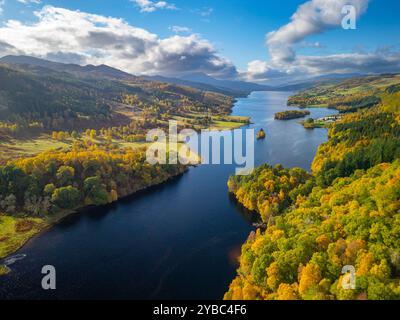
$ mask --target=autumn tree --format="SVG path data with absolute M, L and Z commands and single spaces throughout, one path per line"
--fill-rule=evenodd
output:
M 105 204 L 110 201 L 109 200 L 107 191 L 102 184 L 100 178 L 96 176 L 95 177 L 91 177 L 87 178 L 84 182 L 84 190 L 86 201 L 86 203 L 90 204 L 99 205 Z
M 54 190 L 54 191 L 51 198 L 52 202 L 60 208 L 63 209 L 71 209 L 75 208 L 78 204 L 80 199 L 80 194 L 79 190 L 71 186 L 66 186 L 68 187 L 62 187 Z

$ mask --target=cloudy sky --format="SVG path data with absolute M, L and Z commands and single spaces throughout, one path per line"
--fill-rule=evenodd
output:
M 390 0 L 286 0 L 276 1 L 254 0 L 173 0 L 169 1 L 145 0 L 100 0 L 92 1 L 70 0 L 0 0 L 0 56 L 11 54 L 25 54 L 62 62 L 85 64 L 107 64 L 135 74 L 156 74 L 177 76 L 188 73 L 202 72 L 218 78 L 247 80 L 270 83 L 334 73 L 372 73 L 400 71 L 400 25 L 394 12 L 400 12 L 400 2 Z M 342 29 L 342 7 L 349 4 L 354 6 L 357 25 L 355 30 Z

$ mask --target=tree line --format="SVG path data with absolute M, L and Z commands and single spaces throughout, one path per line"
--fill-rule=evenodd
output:
M 112 150 L 94 145 L 89 148 L 74 147 L 70 152 L 54 151 L 49 151 L 30 158 L 19 159 L 8 162 L 5 166 L 0 166 L 0 210 L 11 216 L 26 216 L 47 217 L 63 211 L 69 211 L 88 205 L 102 205 L 115 201 L 119 198 L 128 195 L 145 188 L 162 182 L 185 171 L 185 167 L 178 165 L 151 165 L 146 162 L 144 150 L 121 149 Z

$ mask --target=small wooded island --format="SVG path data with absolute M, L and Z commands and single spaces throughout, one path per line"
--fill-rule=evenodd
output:
M 278 120 L 287 120 L 305 117 L 305 116 L 310 115 L 310 111 L 306 110 L 289 110 L 287 111 L 279 112 L 275 114 L 275 119 Z

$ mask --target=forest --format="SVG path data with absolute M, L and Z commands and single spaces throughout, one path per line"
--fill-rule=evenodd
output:
M 276 113 L 275 115 L 275 119 L 278 120 L 288 120 L 293 119 L 307 117 L 305 116 L 310 115 L 310 111 L 306 110 L 287 110 L 289 111 L 284 111 Z
M 244 177 L 231 177 L 228 182 L 229 191 L 234 194 L 239 203 L 259 216 L 265 227 L 253 231 L 242 248 L 237 274 L 224 298 L 228 300 L 252 299 L 261 300 L 345 300 L 352 299 L 363 300 L 400 299 L 400 170 L 400 93 L 392 88 L 380 91 L 378 104 L 347 114 L 329 127 L 329 140 L 319 148 L 310 173 L 298 168 L 286 169 L 279 165 L 273 167 L 266 165 L 259 167 L 252 175 Z M 356 290 L 349 290 L 342 286 L 345 277 L 342 273 L 342 268 L 349 265 L 354 266 L 356 271 Z M 364 84 L 372 80 L 368 78 L 361 80 L 350 80 L 338 85 L 343 87 L 355 82 Z M 374 78 L 373 82 L 384 82 L 388 79 L 384 76 L 380 79 Z M 312 90 L 326 93 L 324 87 Z M 316 100 L 325 98 L 316 96 Z
M 151 165 L 146 162 L 145 148 L 115 148 L 96 145 L 87 146 L 78 143 L 68 152 L 54 150 L 45 152 L 33 157 L 13 160 L 0 167 L 0 209 L 3 214 L 0 217 L 0 258 L 4 257 L 16 250 L 27 240 L 36 233 L 70 213 L 87 206 L 98 206 L 114 202 L 123 197 L 144 189 L 164 182 L 185 172 L 187 167 L 180 165 Z

